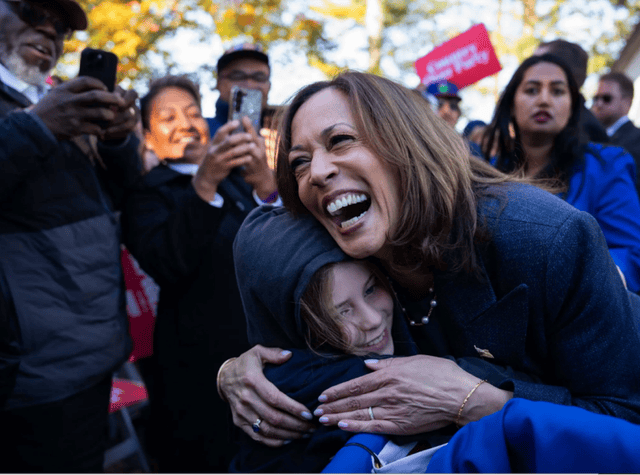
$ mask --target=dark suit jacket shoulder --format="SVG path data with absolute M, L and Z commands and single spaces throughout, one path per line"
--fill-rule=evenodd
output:
M 478 355 L 478 349 L 488 350 L 494 362 L 541 378 L 544 384 L 507 380 L 501 387 L 514 391 L 515 397 L 579 406 L 594 412 L 612 414 L 634 422 L 640 422 L 640 315 L 640 298 L 626 290 L 608 251 L 598 224 L 588 213 L 580 212 L 558 198 L 534 187 L 510 184 L 502 199 L 486 200 L 480 206 L 480 219 L 486 223 L 491 239 L 479 245 L 479 256 L 484 272 L 483 278 L 437 276 L 435 289 L 438 296 L 437 317 L 452 354 L 456 358 Z
M 622 125 L 614 134 L 611 138 L 612 143 L 623 147 L 631 154 L 634 159 L 636 166 L 636 188 L 640 196 L 640 128 L 637 127 L 630 121 Z

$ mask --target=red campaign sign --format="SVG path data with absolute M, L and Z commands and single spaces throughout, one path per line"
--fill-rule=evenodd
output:
M 128 407 L 147 398 L 148 394 L 144 384 L 132 381 L 114 378 L 112 382 L 109 410 L 110 413 L 116 412 L 124 407 Z
M 159 289 L 156 283 L 140 268 L 138 263 L 126 248 L 122 248 L 121 259 L 126 289 L 127 305 L 127 312 L 129 319 L 129 331 L 134 345 L 129 360 L 134 361 L 149 356 L 153 353 L 153 334 Z
M 484 24 L 480 23 L 461 34 L 439 46 L 425 56 L 416 61 L 415 66 L 422 83 L 426 85 L 446 80 L 454 84 L 460 89 L 476 82 L 501 70 L 501 66 L 498 60 Z

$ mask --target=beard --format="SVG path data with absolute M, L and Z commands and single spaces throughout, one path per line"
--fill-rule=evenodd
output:
M 27 64 L 22 57 L 18 55 L 15 51 L 9 52 L 0 49 L 0 62 L 15 76 L 19 79 L 28 84 L 40 87 L 44 86 L 49 73 L 49 71 L 42 72 L 39 66 Z
M 42 71 L 38 65 L 29 65 L 17 52 L 8 35 L 0 29 L 0 63 L 15 76 L 19 79 L 28 84 L 40 87 L 45 86 L 47 78 L 49 74 L 49 70 Z

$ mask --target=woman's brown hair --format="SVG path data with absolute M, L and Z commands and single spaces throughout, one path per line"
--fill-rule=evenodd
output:
M 348 101 L 364 144 L 380 158 L 397 169 L 400 182 L 400 201 L 403 205 L 399 212 L 398 227 L 388 239 L 394 247 L 393 266 L 399 270 L 431 265 L 452 272 L 466 271 L 475 273 L 478 269 L 473 241 L 482 234 L 477 215 L 478 197 L 489 185 L 506 181 L 507 177 L 489 165 L 471 156 L 468 146 L 456 131 L 434 114 L 428 102 L 417 92 L 406 88 L 392 81 L 370 74 L 346 71 L 331 81 L 318 82 L 303 88 L 292 100 L 281 121 L 277 151 L 277 175 L 279 192 L 284 204 L 295 214 L 307 212 L 298 195 L 297 183 L 289 165 L 288 155 L 292 146 L 291 127 L 296 111 L 312 96 L 325 88 L 333 88 L 343 93 Z

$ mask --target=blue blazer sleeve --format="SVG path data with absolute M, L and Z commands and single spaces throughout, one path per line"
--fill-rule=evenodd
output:
M 449 444 L 436 452 L 427 467 L 427 473 L 510 473 L 514 472 L 535 473 L 577 473 L 582 472 L 605 473 L 638 473 L 640 469 L 640 453 L 637 448 L 640 437 L 640 426 L 608 416 L 596 414 L 573 407 L 561 406 L 543 402 L 533 402 L 514 398 L 500 411 L 475 422 L 468 424 L 453 437 Z
M 635 292 L 640 292 L 640 202 L 635 187 L 635 163 L 630 154 L 620 147 L 590 144 L 583 163 L 576 168 L 571 178 L 566 201 L 582 211 L 586 211 L 596 218 L 601 228 L 614 261 L 624 274 L 629 289 Z

